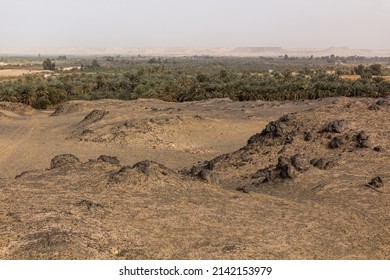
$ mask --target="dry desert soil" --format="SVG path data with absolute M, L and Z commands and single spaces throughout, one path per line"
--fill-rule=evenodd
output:
M 390 259 L 390 100 L 386 98 L 375 99 L 330 98 L 315 101 L 255 102 L 234 102 L 226 98 L 184 103 L 169 103 L 157 100 L 118 101 L 112 100 L 65 102 L 54 110 L 39 111 L 21 104 L 2 102 L 0 108 L 0 259 Z
M 48 72 L 46 71 L 38 70 L 20 69 L 0 69 L 0 79 L 3 78 L 7 78 L 14 77 L 31 74 L 41 73 Z M 0 65 L 1 67 L 1 63 Z

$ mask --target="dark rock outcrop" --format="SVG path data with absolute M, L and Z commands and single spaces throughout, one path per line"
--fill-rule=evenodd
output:
M 75 156 L 71 154 L 64 154 L 54 157 L 51 161 L 51 163 L 50 168 L 53 169 L 65 166 L 69 166 L 71 167 L 80 164 L 80 160 Z
M 257 178 L 262 177 L 264 178 L 262 182 L 263 183 L 271 182 L 280 179 L 284 180 L 285 179 L 292 179 L 296 178 L 299 174 L 308 169 L 307 165 L 306 165 L 304 160 L 301 155 L 296 155 L 290 158 L 283 156 L 278 157 L 278 162 L 276 166 L 272 166 L 264 169 L 259 170 L 256 174 L 252 175 L 252 178 Z
M 118 157 L 114 156 L 101 155 L 100 157 L 99 155 L 98 161 L 106 162 L 112 164 L 118 164 L 121 162 L 116 158 Z
M 372 188 L 379 189 L 377 188 L 382 188 L 384 185 L 383 178 L 380 176 L 376 176 L 378 177 L 373 178 L 367 185 Z
M 368 135 L 363 131 L 361 132 L 359 132 L 355 137 L 356 147 L 361 148 L 367 148 L 369 147 L 369 143 L 368 139 L 369 139 Z
M 336 165 L 335 161 L 331 160 L 332 159 L 320 158 L 315 158 L 310 161 L 310 164 L 319 169 L 324 170 L 328 170 L 332 168 Z
M 340 133 L 344 132 L 347 128 L 348 126 L 348 122 L 345 120 L 337 120 L 335 121 L 334 121 L 325 126 L 321 131 L 321 132 Z
M 147 160 L 146 161 L 142 161 L 137 163 L 133 166 L 133 169 L 140 171 L 145 174 L 149 176 L 157 175 L 161 174 L 165 176 L 170 175 L 176 174 L 174 171 L 161 164 L 153 161 Z
M 331 140 L 328 145 L 329 148 L 333 149 L 340 148 L 346 145 L 350 140 L 350 136 L 348 135 L 340 135 L 342 136 L 337 136 L 331 139 Z
M 277 120 L 278 121 L 273 121 L 267 124 L 263 131 L 254 135 L 248 139 L 247 143 L 248 145 L 255 144 L 260 144 L 264 143 L 269 142 L 268 144 L 276 143 L 291 144 L 293 141 L 294 137 L 298 134 L 299 130 L 299 126 L 294 119 L 293 115 L 286 115 Z

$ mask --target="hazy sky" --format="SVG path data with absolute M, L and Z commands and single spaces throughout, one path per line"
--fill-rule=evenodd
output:
M 40 48 L 79 47 L 188 47 L 204 48 L 221 47 L 231 48 L 241 46 L 279 46 L 289 48 L 313 48 L 340 47 L 390 49 L 390 0 L 219 0 L 92 0 L 0 0 L 0 47 Z

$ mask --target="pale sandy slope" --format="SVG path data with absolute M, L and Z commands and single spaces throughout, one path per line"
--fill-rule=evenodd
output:
M 216 100 L 186 103 L 171 103 L 155 100 L 138 100 L 129 102 L 109 100 L 91 102 L 83 101 L 75 101 L 64 104 L 55 116 L 49 116 L 54 111 L 39 111 L 26 107 L 14 108 L 8 103 L 2 103 L 0 110 L 0 178 L 13 177 L 26 170 L 46 168 L 50 159 L 59 154 L 66 153 L 74 154 L 84 161 L 102 154 L 115 155 L 125 164 L 131 164 L 147 159 L 158 161 L 172 168 L 184 167 L 240 148 L 251 135 L 261 130 L 268 121 L 277 117 L 281 114 L 316 106 L 316 102 L 287 102 L 283 104 L 258 102 L 249 102 L 237 103 L 227 100 Z M 101 120 L 78 124 L 94 109 L 108 112 Z

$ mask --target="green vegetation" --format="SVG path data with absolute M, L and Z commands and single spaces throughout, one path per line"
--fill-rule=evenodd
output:
M 56 63 L 52 62 L 51 61 L 48 57 L 43 63 L 42 65 L 44 70 L 50 70 L 54 71 L 55 69 L 55 64 Z
M 389 73 L 390 58 L 369 58 L 356 57 L 342 58 L 334 56 L 319 58 L 297 58 L 285 56 L 277 58 L 233 58 L 204 56 L 177 58 L 133 57 L 114 57 L 110 56 L 89 58 L 59 56 L 56 63 L 52 62 L 55 58 L 24 58 L 31 69 L 41 69 L 56 70 L 53 75 L 46 77 L 37 74 L 23 76 L 0 83 L 0 101 L 21 102 L 42 109 L 54 106 L 64 101 L 80 99 L 91 100 L 106 98 L 129 100 L 140 98 L 156 98 L 168 101 L 187 101 L 227 97 L 237 101 L 254 100 L 271 100 L 312 99 L 336 96 L 359 96 L 376 97 L 390 95 L 390 80 L 385 78 Z M 360 75 L 353 79 L 347 78 L 343 75 Z M 60 70 L 67 67 L 76 67 L 71 70 Z M 9 68 L 16 67 L 11 64 Z M 9 62 L 13 58 L 7 58 Z
M 375 64 L 365 67 L 364 65 L 360 64 L 358 66 L 354 68 L 354 70 L 355 74 L 359 75 L 363 78 L 372 78 L 373 75 L 380 76 L 382 75 L 382 65 L 380 64 Z

